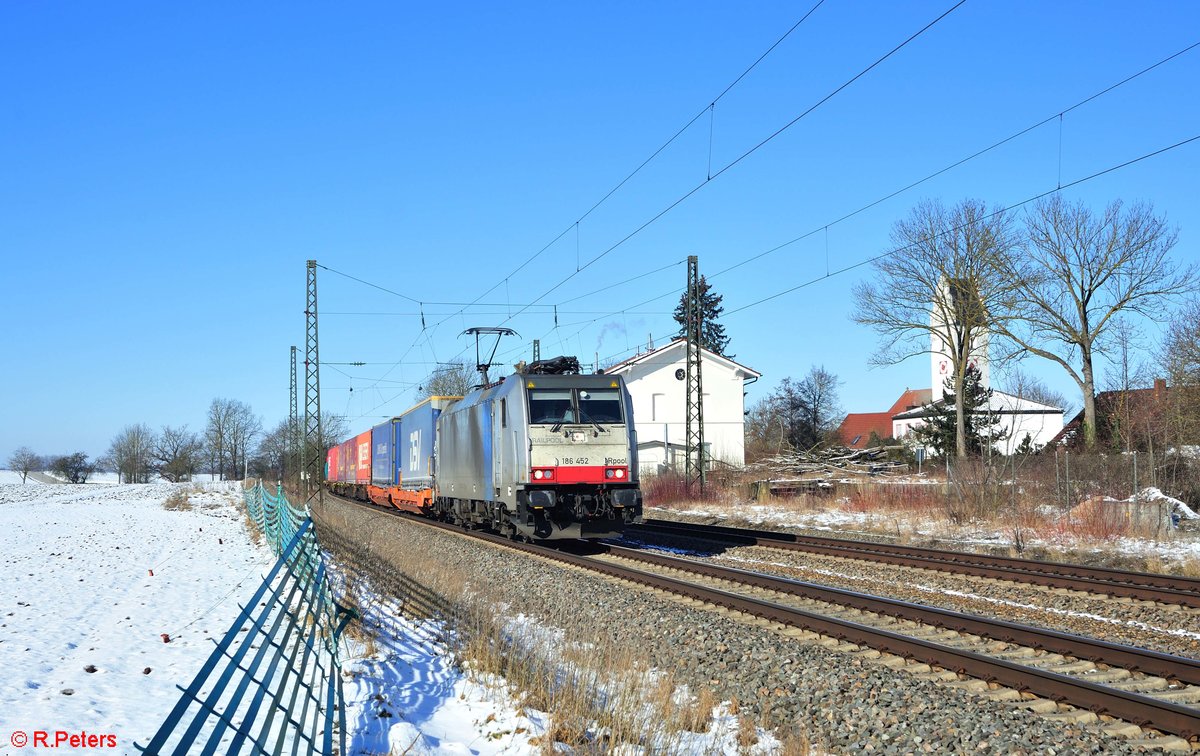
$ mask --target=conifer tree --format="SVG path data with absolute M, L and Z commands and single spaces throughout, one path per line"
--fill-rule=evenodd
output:
M 701 315 L 701 326 L 700 341 L 703 348 L 711 352 L 724 356 L 730 356 L 725 353 L 730 339 L 725 333 L 725 327 L 716 321 L 724 309 L 721 303 L 723 296 L 713 292 L 705 277 L 701 275 L 699 281 L 698 304 Z M 674 312 L 673 317 L 681 326 L 676 338 L 686 338 L 687 300 L 688 294 L 686 290 L 681 296 L 680 301 Z
M 969 455 L 981 454 L 991 446 L 1007 437 L 1007 430 L 1000 428 L 1000 417 L 987 412 L 993 393 L 992 389 L 982 387 L 980 370 L 973 366 L 968 366 L 963 379 L 966 447 Z M 939 456 L 955 455 L 956 450 L 957 428 L 956 397 L 953 391 L 953 378 L 948 378 L 945 384 L 946 392 L 943 399 L 925 407 L 928 413 L 926 424 L 912 431 L 918 442 L 932 449 Z

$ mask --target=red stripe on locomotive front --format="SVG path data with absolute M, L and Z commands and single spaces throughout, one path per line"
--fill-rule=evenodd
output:
M 628 482 L 628 468 L 617 468 L 610 466 L 564 466 L 552 467 L 536 466 L 533 470 L 553 470 L 553 477 L 546 479 L 531 478 L 530 483 L 537 484 L 615 484 Z M 626 473 L 620 478 L 606 478 L 605 470 L 623 469 Z

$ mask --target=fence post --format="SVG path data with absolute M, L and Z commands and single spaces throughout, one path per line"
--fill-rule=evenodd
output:
M 1133 490 L 1131 496 L 1136 497 L 1138 490 L 1138 454 L 1137 450 L 1133 450 Z

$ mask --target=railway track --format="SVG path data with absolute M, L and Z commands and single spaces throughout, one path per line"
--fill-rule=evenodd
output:
M 1148 738 L 1143 744 L 1182 751 L 1200 737 L 1200 661 L 1064 633 L 963 614 L 922 605 L 607 544 L 576 542 L 568 549 L 514 542 L 502 537 L 391 512 L 408 520 L 481 540 L 783 626 L 793 633 L 816 634 L 835 641 L 838 650 L 876 658 L 886 654 L 903 666 L 998 700 L 1008 700 L 1053 717 L 1079 723 L 1100 714 L 1124 721 L 1107 726 L 1111 734 L 1133 735 L 1131 724 L 1177 737 Z M 1057 702 L 1069 704 L 1088 714 L 1058 712 Z M 376 512 L 390 511 L 360 503 Z M 1005 687 L 993 691 L 989 682 Z
M 753 545 L 984 577 L 1154 602 L 1200 608 L 1200 579 L 1151 573 L 1143 573 L 1070 564 L 857 541 L 660 520 L 649 520 L 643 524 L 629 528 L 629 534 L 663 535 L 743 545 Z

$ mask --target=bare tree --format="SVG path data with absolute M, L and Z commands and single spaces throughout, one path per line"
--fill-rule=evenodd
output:
M 763 457 L 782 453 L 787 445 L 788 428 L 785 420 L 780 411 L 773 395 L 761 399 L 752 405 L 747 413 L 745 422 L 746 458 L 748 462 L 755 461 Z
M 262 422 L 249 405 L 238 400 L 217 398 L 210 405 L 204 439 L 215 472 L 219 473 L 222 479 L 238 479 L 244 471 L 247 457 L 255 437 L 261 432 Z
M 1030 352 L 1059 364 L 1080 387 L 1084 408 L 1084 441 L 1089 450 L 1096 444 L 1095 357 L 1104 351 L 1117 318 L 1124 313 L 1158 319 L 1166 300 L 1194 289 L 1198 280 L 1195 266 L 1180 267 L 1168 255 L 1179 237 L 1148 204 L 1135 204 L 1126 209 L 1119 201 L 1111 203 L 1100 216 L 1081 203 L 1070 204 L 1058 195 L 1038 203 L 1027 217 L 1028 255 L 1012 256 L 1005 277 L 1020 282 L 1019 319 L 1007 322 L 1005 333 Z
M 263 434 L 250 461 L 251 474 L 264 479 L 279 480 L 283 478 L 291 460 L 291 429 L 288 420 L 283 420 L 270 431 Z
M 152 456 L 158 473 L 166 480 L 176 482 L 190 480 L 200 465 L 203 455 L 203 443 L 198 435 L 188 430 L 186 426 L 175 428 L 166 425 L 156 437 L 152 450 Z
M 773 393 L 753 406 L 747 420 L 747 432 L 748 444 L 755 455 L 779 453 L 784 447 L 807 450 L 831 440 L 844 413 L 839 405 L 837 389 L 841 382 L 837 377 L 822 366 L 813 366 L 805 377 L 797 381 L 785 377 Z
M 1200 297 L 1189 302 L 1177 312 L 1171 320 L 1159 351 L 1160 362 L 1165 366 L 1166 376 L 1171 385 L 1165 415 L 1167 436 L 1177 449 L 1200 442 Z
M 89 461 L 86 454 L 82 452 L 77 452 L 72 454 L 58 456 L 51 461 L 50 470 L 66 479 L 71 483 L 78 484 L 86 483 L 87 479 L 96 469 L 95 463 Z
M 465 396 L 479 380 L 479 374 L 465 359 L 440 365 L 427 378 L 418 388 L 417 393 L 418 400 L 434 396 Z
M 959 457 L 967 454 L 967 428 L 963 386 L 968 367 L 986 351 L 988 335 L 1011 315 L 1017 284 L 1009 275 L 996 275 L 1002 263 L 1020 243 L 1008 213 L 989 210 L 983 202 L 967 199 L 950 209 L 935 201 L 927 201 L 914 208 L 908 217 L 896 223 L 890 236 L 895 248 L 874 261 L 875 281 L 861 283 L 854 288 L 855 309 L 852 319 L 877 331 L 883 341 L 874 363 L 891 365 L 915 355 L 932 353 L 936 341 L 948 355 L 950 387 L 956 399 L 956 447 Z
M 252 443 L 262 430 L 262 419 L 255 414 L 249 405 L 234 399 L 231 403 L 232 412 L 230 416 L 229 433 L 229 443 L 231 467 L 231 478 L 237 478 L 245 469 Z
M 153 451 L 156 440 L 153 432 L 146 424 L 133 424 L 125 427 L 111 442 L 107 457 L 118 474 L 118 480 L 131 483 L 148 483 L 153 470 Z
M 320 444 L 322 452 L 345 440 L 349 433 L 349 426 L 348 419 L 342 415 L 331 414 L 322 416 L 322 438 Z
M 28 474 L 39 469 L 42 465 L 42 461 L 40 457 L 27 447 L 22 446 L 13 452 L 10 456 L 8 462 L 10 469 L 21 474 L 22 480 L 22 485 L 26 482 Z
M 1190 301 L 1173 316 L 1164 337 L 1159 357 L 1161 364 L 1165 365 L 1171 382 L 1176 385 L 1200 385 L 1200 298 Z
M 233 408 L 233 400 L 217 398 L 212 400 L 209 408 L 204 438 L 210 459 L 211 472 L 218 475 L 221 480 L 225 479 L 226 464 L 231 444 L 230 436 L 231 432 Z

